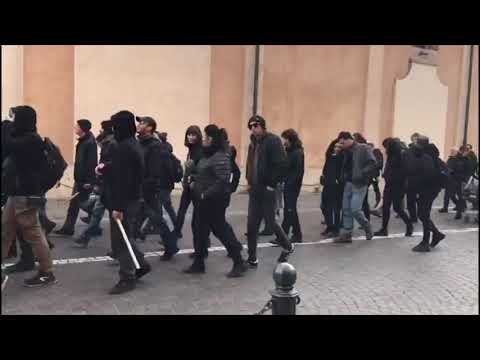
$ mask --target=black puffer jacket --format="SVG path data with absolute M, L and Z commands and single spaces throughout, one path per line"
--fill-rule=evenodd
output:
M 287 164 L 285 151 L 280 138 L 277 135 L 267 132 L 263 137 L 257 140 L 254 136 L 251 136 L 251 142 L 249 146 L 248 152 L 246 174 L 247 181 L 250 186 L 255 186 L 276 188 L 278 183 L 282 181 L 286 173 Z M 258 146 L 258 157 L 257 172 L 258 184 L 252 184 L 252 169 L 255 150 Z
M 402 155 L 403 149 L 401 144 L 399 140 L 392 139 L 388 144 L 386 149 L 387 157 L 383 174 L 384 179 L 387 184 L 392 185 L 402 186 L 405 184 L 406 176 L 406 170 L 404 166 L 404 162 L 402 160 Z
M 143 152 L 145 165 L 143 187 L 144 196 L 147 197 L 163 189 L 173 189 L 173 183 L 171 177 L 171 162 L 170 154 L 166 146 L 162 142 L 152 135 L 147 135 L 138 138 L 140 144 Z
M 460 155 L 455 157 L 451 162 L 450 160 L 449 168 L 451 171 L 451 176 L 454 181 L 459 182 L 467 182 L 473 174 L 475 170 L 474 166 L 472 161 L 466 157 Z
M 97 165 L 97 146 L 95 138 L 91 132 L 88 132 L 85 136 L 79 139 L 76 148 L 75 160 L 74 169 L 74 176 L 75 184 L 76 182 L 79 186 L 81 190 L 84 184 L 95 184 L 96 177 L 95 173 L 95 169 Z
M 230 155 L 222 150 L 218 150 L 212 155 L 208 154 L 199 161 L 195 168 L 195 172 L 194 193 L 197 199 L 200 199 L 203 193 L 203 199 L 224 199 L 229 197 L 231 192 L 230 177 L 231 176 Z
M 36 115 L 31 107 L 23 106 L 14 107 L 15 118 L 12 126 L 2 126 L 2 158 L 10 157 L 15 167 L 16 180 L 13 185 L 8 191 L 9 195 L 16 196 L 38 196 L 44 194 L 40 184 L 40 173 L 46 163 L 46 159 L 43 153 L 44 145 L 43 140 L 37 132 L 36 125 Z
M 295 147 L 286 149 L 287 157 L 287 164 L 285 180 L 285 191 L 300 192 L 303 181 L 304 173 L 304 151 L 302 147 Z
M 112 120 L 115 138 L 118 144 L 115 148 L 112 158 L 112 170 L 111 185 L 112 193 L 111 210 L 124 211 L 129 204 L 140 199 L 141 195 L 142 184 L 144 177 L 144 161 L 141 146 L 135 138 L 136 129 L 133 116 L 119 115 L 120 113 L 113 116 Z
M 428 155 L 426 150 L 418 145 L 414 145 L 404 152 L 403 161 L 403 165 L 405 169 L 407 189 L 413 191 L 420 192 L 435 188 L 436 176 L 435 165 L 432 157 Z

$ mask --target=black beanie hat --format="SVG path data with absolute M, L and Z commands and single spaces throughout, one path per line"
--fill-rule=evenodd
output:
M 104 131 L 105 132 L 109 133 L 113 132 L 113 125 L 111 120 L 106 120 L 101 122 L 101 127 Z
M 250 118 L 248 122 L 248 128 L 251 129 L 251 128 L 254 124 L 258 124 L 264 129 L 266 129 L 266 122 L 264 118 L 258 115 L 255 115 Z
M 92 125 L 90 121 L 86 119 L 81 119 L 77 121 L 78 126 L 85 132 L 89 132 L 91 129 Z

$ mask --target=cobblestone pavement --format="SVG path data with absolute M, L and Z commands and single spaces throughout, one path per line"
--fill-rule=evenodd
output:
M 297 287 L 302 300 L 297 309 L 297 314 L 478 314 L 478 225 L 453 220 L 453 214 L 439 214 L 435 209 L 432 216 L 439 228 L 447 230 L 447 238 L 432 252 L 424 254 L 415 253 L 410 250 L 419 241 L 419 237 L 403 238 L 404 225 L 392 215 L 390 233 L 399 235 L 388 238 L 376 238 L 366 242 L 361 231 L 354 232 L 361 239 L 345 246 L 322 241 L 320 234 L 325 225 L 320 225 L 319 194 L 304 194 L 298 202 L 305 244 L 298 245 L 290 261 L 298 271 Z M 231 266 L 231 260 L 225 256 L 225 251 L 217 249 L 218 241 L 212 237 L 212 250 L 207 261 L 207 273 L 199 276 L 187 275 L 180 272 L 192 262 L 186 254 L 177 255 L 171 263 L 160 262 L 158 258 L 159 251 L 158 236 L 151 236 L 141 245 L 146 252 L 152 252 L 148 258 L 153 267 L 152 272 L 139 282 L 136 291 L 117 296 L 108 295 L 107 291 L 118 279 L 117 268 L 104 257 L 109 248 L 109 228 L 104 225 L 104 235 L 93 239 L 89 249 L 73 249 L 71 239 L 66 237 L 51 237 L 56 245 L 53 254 L 56 260 L 82 259 L 75 263 L 57 264 L 55 273 L 60 283 L 46 288 L 28 289 L 22 286 L 23 279 L 34 273 L 12 274 L 2 297 L 2 314 L 252 314 L 260 310 L 269 298 L 268 290 L 273 289 L 272 274 L 280 249 L 266 245 L 259 250 L 259 268 L 248 272 L 244 278 L 229 279 L 224 276 Z M 247 196 L 240 194 L 233 197 L 228 217 L 240 240 L 245 244 Z M 48 208 L 49 216 L 60 225 L 66 211 L 66 203 L 51 201 Z M 188 216 L 183 237 L 179 242 L 181 249 L 191 249 L 191 234 Z M 380 219 L 374 217 L 372 221 L 374 229 L 379 229 Z M 79 221 L 76 228 L 77 234 L 86 226 Z M 269 237 L 262 237 L 259 241 L 268 243 Z M 417 225 L 415 231 L 421 231 L 421 226 Z M 178 196 L 173 201 L 178 205 Z

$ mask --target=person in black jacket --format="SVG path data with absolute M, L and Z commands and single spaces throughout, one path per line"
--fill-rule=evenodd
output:
M 13 123 L 7 127 L 2 127 L 2 156 L 9 157 L 15 167 L 15 181 L 9 184 L 8 188 L 1 188 L 8 196 L 2 215 L 2 262 L 7 257 L 13 241 L 17 235 L 17 231 L 21 232 L 24 240 L 31 244 L 40 264 L 38 273 L 33 277 L 24 281 L 25 286 L 30 287 L 42 286 L 55 283 L 56 279 L 53 273 L 53 264 L 48 244 L 39 220 L 39 208 L 45 204 L 44 191 L 41 184 L 42 172 L 46 165 L 46 158 L 43 153 L 44 145 L 43 139 L 38 135 L 36 125 L 37 119 L 35 110 L 28 106 L 19 106 L 12 109 Z
M 204 261 L 210 230 L 220 240 L 230 254 L 234 264 L 232 269 L 226 276 L 231 277 L 240 277 L 247 269 L 241 254 L 242 246 L 236 237 L 231 226 L 226 222 L 225 215 L 231 193 L 231 185 L 230 181 L 231 173 L 231 160 L 224 130 L 219 128 L 215 125 L 208 125 L 205 129 L 203 144 L 204 157 L 199 161 L 193 170 L 195 175 L 193 186 L 193 194 L 196 200 L 194 204 L 198 218 L 195 224 L 195 236 L 197 240 L 195 244 L 195 256 L 193 264 L 183 272 L 190 273 L 205 273 L 205 267 Z
M 81 203 L 88 200 L 90 193 L 93 189 L 96 180 L 95 171 L 97 164 L 97 146 L 94 135 L 90 132 L 91 126 L 90 120 L 82 119 L 77 121 L 75 132 L 78 137 L 78 142 L 76 146 L 74 169 L 74 185 L 72 195 L 79 193 L 76 197 L 71 200 L 69 206 L 67 213 L 67 217 L 64 224 L 61 229 L 54 232 L 57 234 L 70 236 L 74 234 L 74 229 Z
M 463 188 L 473 174 L 474 172 L 474 165 L 472 161 L 468 158 L 468 151 L 466 146 L 461 146 L 458 154 L 455 159 L 452 163 L 451 174 L 451 186 L 450 195 L 452 200 L 456 206 L 456 215 L 454 219 L 458 220 L 462 218 L 462 213 L 467 210 L 467 205 L 465 200 L 463 196 Z
M 121 111 L 111 116 L 114 135 L 117 144 L 113 150 L 111 163 L 102 167 L 102 172 L 106 178 L 107 184 L 111 189 L 111 199 L 107 204 L 110 215 L 111 244 L 113 253 L 121 266 L 119 271 L 120 281 L 110 290 L 109 294 L 119 294 L 135 289 L 136 280 L 150 272 L 151 267 L 145 259 L 143 254 L 132 240 L 132 236 L 141 196 L 144 177 L 144 159 L 142 150 L 138 142 L 135 138 L 136 129 L 134 115 L 128 111 Z M 140 265 L 140 269 L 136 269 L 116 220 L 121 221 L 133 251 Z
M 401 203 L 405 195 L 405 185 L 406 175 L 402 160 L 402 149 L 399 138 L 386 138 L 382 143 L 386 151 L 387 159 L 383 175 L 385 182 L 385 186 L 383 194 L 383 201 L 382 228 L 373 234 L 376 236 L 388 236 L 388 227 L 390 216 L 390 208 L 393 202 L 394 210 L 404 222 L 406 226 L 406 232 L 405 236 L 410 237 L 413 233 L 413 226 L 408 216 L 402 208 Z
M 104 204 L 105 198 L 110 195 L 110 190 L 105 185 L 103 178 L 101 169 L 105 166 L 105 163 L 111 162 L 111 157 L 112 149 L 116 143 L 114 138 L 112 125 L 111 121 L 108 120 L 101 123 L 101 129 L 99 135 L 95 138 L 100 148 L 100 157 L 99 164 L 95 170 L 97 178 L 93 193 L 95 194 L 94 200 L 91 206 L 90 212 L 88 218 L 80 218 L 89 225 L 76 240 L 75 238 L 75 244 L 80 247 L 85 248 L 88 246 L 90 240 L 93 236 L 102 234 L 102 229 L 100 228 L 100 224 L 105 212 L 106 208 Z
M 174 188 L 173 169 L 171 169 L 171 178 L 169 182 L 165 182 L 160 191 L 160 199 L 163 207 L 167 213 L 170 218 L 173 225 L 175 226 L 177 219 L 177 215 L 173 207 L 171 199 L 171 194 Z M 162 132 L 157 134 L 164 147 L 167 149 L 168 153 L 173 155 L 173 147 L 167 139 L 168 135 L 166 132 Z
M 421 242 L 412 249 L 414 252 L 428 252 L 446 237 L 438 230 L 431 219 L 430 215 L 433 202 L 441 190 L 439 175 L 439 170 L 436 165 L 439 154 L 438 150 L 434 144 L 430 144 L 428 138 L 424 136 L 419 136 L 416 143 L 409 148 L 406 152 L 403 159 L 406 172 L 407 190 L 418 199 L 418 216 L 423 226 L 423 237 Z M 430 235 L 432 232 L 432 240 L 430 244 Z
M 287 165 L 286 160 L 286 154 L 281 141 L 279 137 L 271 133 L 266 130 L 266 121 L 261 116 L 255 115 L 249 119 L 248 127 L 251 132 L 251 142 L 248 151 L 246 175 L 249 188 L 249 201 L 247 225 L 248 253 L 249 257 L 248 262 L 251 267 L 258 267 L 257 252 L 257 248 L 258 230 L 263 216 L 266 222 L 272 223 L 278 243 L 283 249 L 282 253 L 277 262 L 285 262 L 293 251 L 294 247 L 281 227 L 276 221 L 275 216 L 275 189 L 284 177 Z
M 450 155 L 446 163 L 447 166 L 449 171 L 448 182 L 444 192 L 443 206 L 440 210 L 439 208 L 439 213 L 448 213 L 448 209 L 450 201 L 452 196 L 456 196 L 452 193 L 453 189 L 452 172 L 455 165 L 456 160 L 458 156 L 459 152 L 457 148 L 452 148 L 450 152 Z
M 414 224 L 418 222 L 418 194 L 416 195 L 408 189 L 407 190 L 406 196 L 407 200 L 406 202 L 410 220 Z M 418 133 L 413 133 L 410 138 L 411 142 L 408 146 L 409 149 L 413 149 L 417 143 L 419 137 L 423 136 L 422 135 Z
M 304 154 L 303 145 L 296 131 L 292 129 L 287 129 L 281 134 L 287 155 L 287 169 L 285 179 L 284 194 L 284 218 L 282 223 L 282 227 L 285 233 L 288 237 L 291 228 L 293 236 L 290 240 L 293 243 L 298 243 L 302 242 L 302 233 L 298 216 L 297 207 L 297 202 L 303 182 L 304 170 Z
M 324 216 L 327 227 L 322 233 L 322 235 L 329 235 L 338 236 L 341 225 L 341 216 L 343 193 L 344 184 L 341 181 L 341 174 L 343 159 L 342 146 L 335 140 L 331 142 L 326 152 L 326 160 L 324 165 L 320 182 L 322 186 L 321 204 L 322 212 Z
M 172 183 L 171 172 L 171 157 L 168 150 L 153 134 L 156 128 L 156 123 L 154 119 L 150 117 L 142 117 L 137 127 L 138 139 L 144 154 L 144 179 L 143 183 L 144 217 L 140 216 L 140 224 L 142 219 L 148 217 L 152 222 L 158 228 L 166 250 L 160 259 L 164 261 L 169 261 L 179 250 L 177 246 L 177 238 L 174 233 L 169 230 L 168 226 L 163 218 L 161 195 L 161 191 L 170 188 Z
M 177 221 L 175 225 L 175 231 L 178 238 L 182 238 L 182 230 L 186 213 L 190 204 L 192 201 L 192 195 L 190 185 L 193 181 L 193 176 L 191 173 L 192 168 L 194 167 L 203 156 L 202 147 L 202 134 L 200 128 L 196 124 L 188 127 L 186 131 L 184 144 L 188 149 L 187 159 L 184 165 L 185 170 L 184 173 L 184 177 L 182 183 L 183 189 L 177 214 Z M 192 219 L 192 233 L 193 231 L 193 217 Z

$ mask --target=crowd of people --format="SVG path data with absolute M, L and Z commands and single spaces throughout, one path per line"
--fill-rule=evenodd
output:
M 265 119 L 259 115 L 251 116 L 247 125 L 251 133 L 246 165 L 247 190 L 249 195 L 247 222 L 247 256 L 243 256 L 243 247 L 226 217 L 232 194 L 237 190 L 242 175 L 236 161 L 237 150 L 229 143 L 227 131 L 212 123 L 202 130 L 196 125 L 187 127 L 184 144 L 189 150 L 184 163 L 177 159 L 165 133 L 159 132 L 157 122 L 150 116 L 139 117 L 128 111 L 120 111 L 101 123 L 100 133 L 95 137 L 91 131 L 91 121 L 84 119 L 78 120 L 75 129 L 78 140 L 75 151 L 74 184 L 65 222 L 55 233 L 62 236 L 74 236 L 79 210 L 84 210 L 89 215 L 80 219 L 89 225 L 73 240 L 74 246 L 86 248 L 93 237 L 102 235 L 101 221 L 106 210 L 110 220 L 111 250 L 108 254 L 119 266 L 119 282 L 110 290 L 110 294 L 120 294 L 135 289 L 136 281 L 150 272 L 151 267 L 135 239 L 145 240 L 146 234 L 157 234 L 164 249 L 161 261 L 170 261 L 179 251 L 178 245 L 188 208 L 192 204 L 193 263 L 183 271 L 188 274 L 204 273 L 212 233 L 223 244 L 233 263 L 227 277 L 242 277 L 247 270 L 258 266 L 257 250 L 258 236 L 262 234 L 275 234 L 274 244 L 282 247 L 278 262 L 286 262 L 303 237 L 297 209 L 305 168 L 304 148 L 298 134 L 294 129 L 287 129 L 278 136 L 268 131 Z M 463 183 L 478 169 L 477 160 L 469 144 L 453 151 L 446 165 L 439 158 L 438 149 L 424 136 L 415 133 L 408 147 L 398 138 L 387 138 L 382 143 L 386 156 L 385 166 L 382 152 L 360 134 L 343 131 L 329 145 L 320 182 L 323 187 L 321 207 L 327 227 L 321 235 L 335 236 L 334 243 L 351 243 L 355 220 L 359 223 L 369 241 L 375 236 L 387 236 L 391 204 L 406 226 L 405 236 L 413 236 L 413 224 L 419 219 L 423 226 L 423 240 L 412 250 L 426 252 L 446 237 L 437 229 L 430 216 L 432 205 L 442 188 L 446 188 L 443 213 L 447 210 L 450 199 L 456 204 L 457 220 L 467 208 L 461 191 Z M 47 238 L 57 224 L 47 218 L 45 209 L 47 188 L 41 186 L 44 142 L 36 130 L 36 111 L 27 105 L 11 108 L 9 120 L 2 121 L 2 260 L 16 255 L 16 240 L 20 245 L 19 261 L 5 269 L 5 273 L 35 270 L 35 259 L 40 263 L 36 276 L 25 280 L 25 285 L 31 287 L 55 283 L 51 253 L 53 245 Z M 175 183 L 182 183 L 182 192 L 178 212 L 173 208 L 171 198 Z M 374 233 L 370 221 L 370 214 L 382 216 L 382 227 Z M 375 210 L 370 210 L 368 195 L 370 185 L 375 190 Z M 279 194 L 283 201 L 283 221 L 279 223 Z M 385 181 L 382 197 L 379 186 L 381 174 Z M 2 270 L 2 288 L 8 278 Z M 171 227 L 164 218 L 164 210 L 170 219 Z M 266 229 L 259 232 L 263 220 Z M 405 194 L 407 198 L 407 212 L 404 203 Z M 123 228 L 128 239 L 123 239 Z

